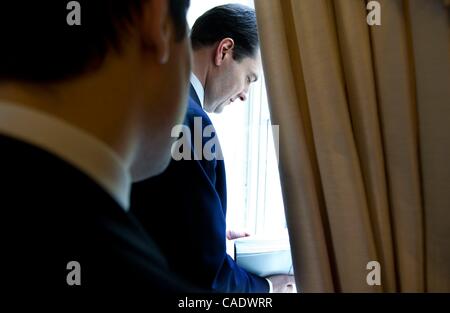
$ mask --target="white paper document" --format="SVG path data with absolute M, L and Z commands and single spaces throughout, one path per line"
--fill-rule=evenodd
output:
M 286 274 L 293 275 L 293 270 L 290 246 L 288 237 L 278 238 L 276 239 L 251 236 L 243 238 L 236 239 L 234 243 L 235 249 L 235 260 L 238 265 L 249 272 L 257 275 L 263 277 L 280 274 Z

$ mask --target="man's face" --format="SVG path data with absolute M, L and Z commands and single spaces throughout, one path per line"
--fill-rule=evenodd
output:
M 233 59 L 231 54 L 226 56 L 223 63 L 212 72 L 206 83 L 204 110 L 210 113 L 221 113 L 226 106 L 237 100 L 245 101 L 250 85 L 258 79 L 259 75 L 261 61 L 260 55 L 258 52 L 257 55 L 253 57 L 246 57 L 239 62 Z

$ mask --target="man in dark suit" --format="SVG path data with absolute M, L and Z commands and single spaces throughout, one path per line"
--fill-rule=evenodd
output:
M 191 64 L 185 17 L 189 1 L 172 0 L 120 1 L 98 1 L 81 1 L 81 7 L 67 8 L 64 1 L 34 1 L 24 4 L 8 1 L 0 5 L 0 132 L 0 192 L 1 214 L 0 223 L 2 255 L 0 259 L 1 279 L 7 295 L 20 290 L 20 295 L 29 295 L 51 290 L 102 292 L 109 289 L 118 292 L 140 289 L 149 301 L 152 292 L 194 291 L 170 273 L 166 261 L 153 241 L 129 210 L 129 191 L 132 183 L 161 173 L 170 162 L 171 128 L 182 121 L 185 114 Z M 71 25 L 68 13 L 80 14 L 81 25 Z M 55 301 L 56 293 L 47 293 L 51 302 Z M 152 205 L 149 210 L 158 209 Z
M 171 269 L 191 282 L 219 292 L 259 292 L 280 291 L 293 282 L 292 278 L 284 275 L 262 278 L 247 272 L 238 266 L 226 252 L 226 182 L 224 162 L 221 157 L 220 148 L 213 126 L 206 112 L 220 113 L 224 107 L 238 99 L 245 100 L 250 84 L 257 80 L 260 66 L 259 45 L 255 13 L 253 9 L 239 5 L 230 4 L 214 8 L 203 15 L 195 22 L 191 32 L 191 41 L 194 52 L 189 104 L 184 127 L 180 127 L 182 134 L 178 145 L 174 145 L 172 152 L 173 160 L 166 171 L 161 175 L 133 185 L 131 200 L 132 210 L 166 255 Z M 149 209 L 152 203 L 159 203 L 164 209 L 156 212 Z M 189 148 L 186 154 L 186 144 Z M 173 134 L 178 135 L 176 129 Z

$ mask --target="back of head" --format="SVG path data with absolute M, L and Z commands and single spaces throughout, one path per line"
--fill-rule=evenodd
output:
M 259 47 L 259 42 L 255 10 L 246 6 L 238 4 L 228 4 L 213 8 L 205 13 L 197 19 L 191 30 L 191 40 L 192 48 L 195 50 L 210 46 L 220 41 L 225 38 L 232 38 L 235 44 L 233 56 L 235 60 L 240 61 L 246 57 L 255 57 Z
M 80 128 L 113 148 L 131 169 L 134 179 L 142 179 L 162 171 L 170 159 L 170 130 L 173 124 L 181 122 L 184 114 L 190 68 L 190 52 L 187 36 L 186 14 L 190 0 L 85 0 L 73 1 L 49 0 L 35 1 L 0 1 L 0 99 L 36 109 L 57 117 L 74 126 Z M 78 6 L 80 15 L 80 26 L 69 23 L 70 13 Z
M 75 77 L 88 71 L 98 69 L 108 52 L 113 51 L 120 53 L 128 30 L 136 21 L 139 16 L 144 3 L 153 0 L 87 0 L 73 1 L 47 0 L 45 1 L 0 1 L 0 40 L 2 48 L 0 50 L 0 82 L 7 80 L 35 82 L 53 82 Z M 180 39 L 185 36 L 185 16 L 189 1 L 170 0 L 170 13 Z M 72 2 L 80 3 L 82 24 L 78 26 L 69 25 L 67 21 L 70 6 Z

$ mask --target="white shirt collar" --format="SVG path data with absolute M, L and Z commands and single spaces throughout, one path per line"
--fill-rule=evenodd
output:
M 204 105 L 204 88 L 201 83 L 200 81 L 194 73 L 191 73 L 190 81 L 201 103 L 202 108 Z
M 117 154 L 105 144 L 96 138 L 60 119 L 32 109 L 10 103 L 0 102 L 0 133 L 29 143 L 42 148 L 54 154 L 76 167 L 105 189 L 127 212 L 129 208 L 129 199 L 131 184 L 131 176 L 124 163 Z

